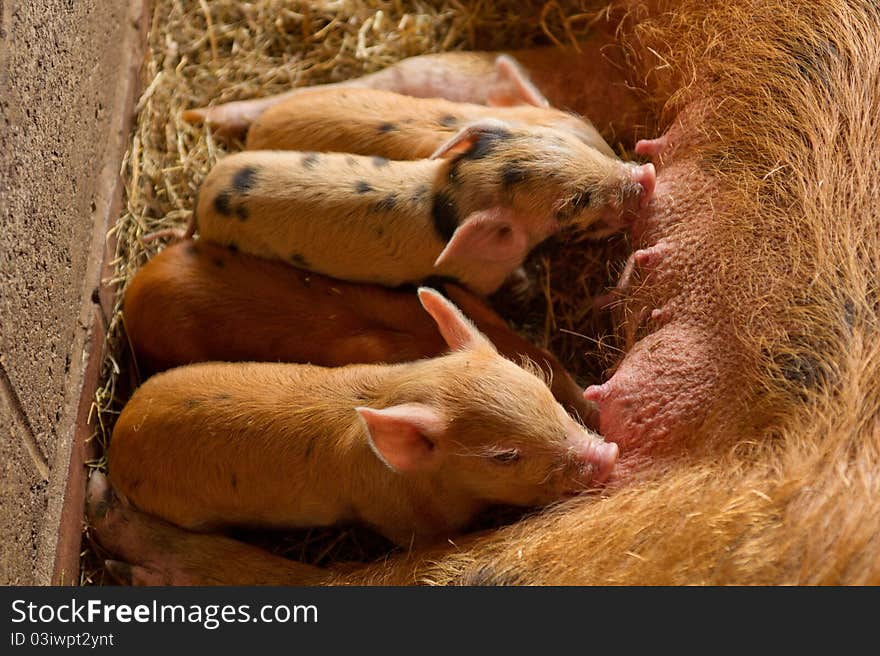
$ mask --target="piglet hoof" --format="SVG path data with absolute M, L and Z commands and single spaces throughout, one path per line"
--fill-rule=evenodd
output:
M 272 103 L 267 103 L 265 99 L 255 99 L 247 101 L 235 101 L 215 106 L 195 108 L 183 112 L 182 117 L 185 121 L 194 124 L 204 123 L 212 128 L 215 135 L 226 138 L 234 138 L 244 136 L 250 126 L 263 112 Z
M 104 474 L 95 470 L 90 477 L 87 490 L 86 507 L 90 537 L 114 556 L 105 562 L 108 573 L 121 584 L 136 585 L 304 585 L 325 583 L 329 575 L 326 570 L 288 560 L 247 544 L 219 535 L 192 533 L 139 511 L 114 492 Z
M 104 474 L 96 470 L 91 473 L 88 482 L 86 502 L 87 517 L 91 523 L 103 521 L 118 500 L 108 480 Z
M 172 548 L 174 534 L 183 532 L 135 510 L 114 492 L 106 476 L 98 471 L 93 471 L 89 479 L 86 498 L 86 514 L 91 538 L 117 558 L 105 560 L 106 571 L 118 582 L 127 585 L 190 585 L 204 582 L 186 575 L 183 571 L 160 565 L 173 559 Z

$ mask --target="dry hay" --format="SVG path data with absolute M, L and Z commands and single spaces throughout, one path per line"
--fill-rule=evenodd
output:
M 406 57 L 426 53 L 462 49 L 511 49 L 554 43 L 572 44 L 588 32 L 598 11 L 585 12 L 583 2 L 457 1 L 440 2 L 360 0 L 285 2 L 278 0 L 156 0 L 153 4 L 147 55 L 143 72 L 144 91 L 138 102 L 136 125 L 122 168 L 127 203 L 110 236 L 116 240 L 115 276 L 109 282 L 118 288 L 102 375 L 93 410 L 98 418 L 99 451 L 103 454 L 119 411 L 140 379 L 130 357 L 119 305 L 126 284 L 163 245 L 142 243 L 141 237 L 158 229 L 183 226 L 189 218 L 197 189 L 217 159 L 243 145 L 217 140 L 209 128 L 184 123 L 180 113 L 192 107 L 270 95 L 294 87 L 337 81 L 375 71 Z M 619 270 L 626 245 L 620 235 L 601 242 L 568 235 L 542 247 L 528 262 L 537 282 L 537 293 L 524 305 L 500 297 L 495 305 L 520 329 L 541 345 L 548 346 L 584 385 L 597 381 L 618 355 L 608 316 L 592 310 L 592 299 L 603 292 Z M 319 565 L 338 560 L 375 558 L 390 546 L 370 533 L 326 529 L 305 531 L 272 543 L 279 552 Z M 99 548 L 85 541 L 81 583 L 105 583 Z M 104 469 L 104 456 L 89 466 Z

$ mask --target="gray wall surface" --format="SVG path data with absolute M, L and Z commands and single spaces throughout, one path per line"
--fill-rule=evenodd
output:
M 0 0 L 0 169 L 0 468 L 0 584 L 47 584 L 51 581 L 71 454 L 73 431 L 95 311 L 90 298 L 100 279 L 103 245 L 126 142 L 132 89 L 131 56 L 139 49 L 141 1 L 119 0 Z

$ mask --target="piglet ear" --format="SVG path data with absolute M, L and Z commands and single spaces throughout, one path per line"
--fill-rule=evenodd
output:
M 474 262 L 508 263 L 511 272 L 519 265 L 528 253 L 529 237 L 525 221 L 511 212 L 499 210 L 490 210 L 472 213 L 455 231 L 447 244 L 434 263 L 435 268 L 455 260 L 466 260 Z
M 544 108 L 549 106 L 549 102 L 546 98 L 528 78 L 514 58 L 508 55 L 499 55 L 495 63 L 500 85 L 489 90 L 487 101 L 490 106 L 509 106 L 521 104 L 525 104 Z
M 438 411 L 428 405 L 417 403 L 411 403 L 392 406 L 384 409 L 375 409 L 367 407 L 354 408 L 366 426 L 370 446 L 379 458 L 393 470 L 401 472 L 411 472 L 428 470 L 437 465 L 440 459 L 437 442 L 442 436 L 445 430 L 446 421 Z
M 430 159 L 437 159 L 441 157 L 449 157 L 466 152 L 476 144 L 480 138 L 489 134 L 497 134 L 509 131 L 509 125 L 497 119 L 487 118 L 468 124 L 431 154 Z
M 483 347 L 494 349 L 493 345 L 455 305 L 436 291 L 426 287 L 421 287 L 418 291 L 419 299 L 423 307 L 432 317 L 436 323 L 439 331 L 451 350 L 462 350 L 470 348 Z

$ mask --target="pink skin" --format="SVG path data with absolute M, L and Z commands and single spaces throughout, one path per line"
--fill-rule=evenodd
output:
M 643 193 L 640 199 L 640 210 L 647 207 L 654 193 L 656 182 L 656 170 L 654 164 L 648 163 L 636 167 L 633 173 L 633 179 L 643 188 Z
M 599 405 L 599 431 L 607 440 L 619 444 L 626 452 L 631 449 L 650 450 L 658 443 L 672 438 L 673 434 L 695 426 L 687 419 L 702 417 L 702 409 L 711 401 L 711 391 L 714 386 L 713 371 L 702 365 L 711 357 L 704 345 L 707 339 L 693 327 L 670 323 L 636 343 L 610 380 L 601 385 L 595 385 L 587 388 L 583 396 Z
M 594 439 L 583 440 L 577 449 L 577 461 L 584 474 L 584 479 L 590 486 L 607 481 L 613 470 L 617 461 L 619 450 L 618 445 L 612 442 L 600 442 Z
M 664 257 L 668 256 L 674 249 L 673 243 L 666 239 L 662 239 L 652 246 L 634 251 L 629 257 L 613 290 L 594 299 L 593 306 L 599 310 L 609 310 L 621 303 L 625 296 L 631 292 L 633 280 L 637 275 L 643 278 L 650 276 L 658 277 L 669 273 L 667 269 L 660 267 Z
M 652 163 L 637 165 L 629 163 L 624 165 L 629 171 L 631 178 L 640 186 L 641 190 L 637 197 L 627 201 L 622 205 L 616 200 L 611 201 L 601 216 L 601 220 L 610 231 L 595 234 L 609 234 L 618 230 L 629 227 L 634 223 L 639 215 L 648 207 L 654 194 L 656 183 L 656 169 Z
M 639 140 L 635 147 L 635 154 L 642 156 L 649 157 L 653 159 L 658 160 L 662 163 L 662 159 L 661 155 L 670 147 L 670 143 L 668 135 L 664 135 L 658 138 L 647 140 Z
M 595 305 L 620 309 L 624 320 L 623 333 L 629 338 L 628 351 L 609 380 L 585 389 L 584 398 L 597 404 L 600 434 L 623 448 L 623 471 L 631 457 L 662 447 L 680 445 L 709 419 L 710 408 L 718 405 L 713 401 L 736 385 L 736 374 L 744 364 L 734 361 L 733 339 L 723 300 L 709 284 L 711 254 L 703 247 L 712 228 L 711 208 L 715 182 L 691 162 L 675 160 L 669 135 L 657 139 L 639 142 L 635 152 L 663 160 L 651 202 L 634 216 L 628 228 L 635 248 L 614 291 L 596 299 Z M 737 421 L 734 409 L 727 418 L 712 417 L 732 425 Z M 635 341 L 643 329 L 649 334 Z

